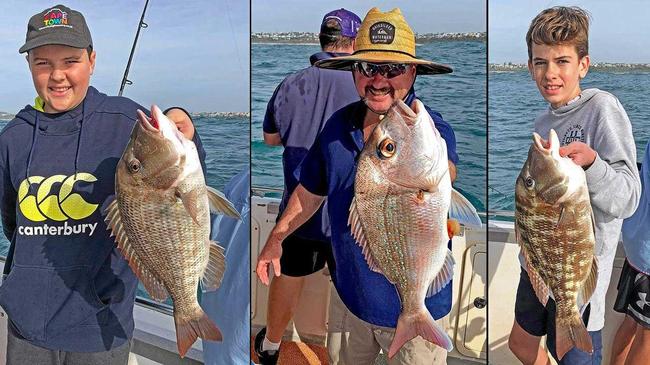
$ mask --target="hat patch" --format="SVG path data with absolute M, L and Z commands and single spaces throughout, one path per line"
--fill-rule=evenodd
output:
M 395 34 L 395 27 L 391 24 L 387 22 L 377 22 L 370 27 L 370 40 L 372 44 L 390 44 L 393 42 Z
M 41 30 L 47 28 L 61 26 L 72 28 L 72 26 L 68 24 L 68 15 L 66 12 L 62 11 L 58 8 L 52 8 L 43 16 L 43 20 L 44 26 L 38 29 Z

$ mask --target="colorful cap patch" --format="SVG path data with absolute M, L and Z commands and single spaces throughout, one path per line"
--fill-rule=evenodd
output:
M 46 12 L 43 18 L 43 27 L 39 28 L 39 30 L 50 27 L 57 26 L 62 26 L 73 27 L 70 25 L 68 25 L 68 13 L 58 8 L 53 8 Z
M 395 27 L 391 24 L 387 22 L 377 22 L 370 27 L 370 40 L 372 44 L 391 44 L 395 37 Z

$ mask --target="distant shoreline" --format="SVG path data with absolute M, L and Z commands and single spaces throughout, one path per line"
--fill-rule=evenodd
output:
M 200 117 L 214 118 L 215 117 L 227 119 L 250 118 L 250 112 L 196 112 L 189 115 L 195 118 Z M 8 121 L 12 120 L 15 116 L 13 114 L 4 112 L 0 112 L 0 121 Z
M 259 32 L 251 34 L 251 43 L 256 44 L 288 44 L 319 45 L 318 33 L 306 32 Z M 430 33 L 416 34 L 416 43 L 423 44 L 438 41 L 486 41 L 486 32 L 467 32 L 465 33 Z
M 592 71 L 627 72 L 635 71 L 650 72 L 650 63 L 616 63 L 600 62 L 598 63 L 592 63 L 589 68 Z M 509 63 L 493 64 L 489 64 L 489 71 L 494 72 L 515 72 L 528 71 L 527 64 L 518 64 L 507 62 Z

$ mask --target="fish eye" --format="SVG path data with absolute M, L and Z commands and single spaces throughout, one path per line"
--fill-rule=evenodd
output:
M 388 138 L 382 141 L 379 145 L 377 150 L 379 158 L 389 158 L 393 156 L 395 154 L 396 150 L 396 145 L 394 141 Z
M 132 173 L 137 173 L 140 169 L 141 165 L 139 161 L 134 159 L 135 160 L 130 161 L 128 165 L 129 169 Z
M 535 183 L 535 182 L 529 175 L 527 178 L 526 176 L 524 183 L 525 181 L 525 186 L 530 189 L 534 187 Z

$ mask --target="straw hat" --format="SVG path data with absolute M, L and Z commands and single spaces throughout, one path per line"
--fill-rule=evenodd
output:
M 354 52 L 351 56 L 337 57 L 319 61 L 315 65 L 321 68 L 341 70 L 351 70 L 354 63 L 360 61 L 379 63 L 404 63 L 416 65 L 417 75 L 425 75 L 451 73 L 452 69 L 448 66 L 421 59 L 416 58 L 415 36 L 398 8 L 384 13 L 375 7 L 368 12 L 361 25 L 356 38 Z

